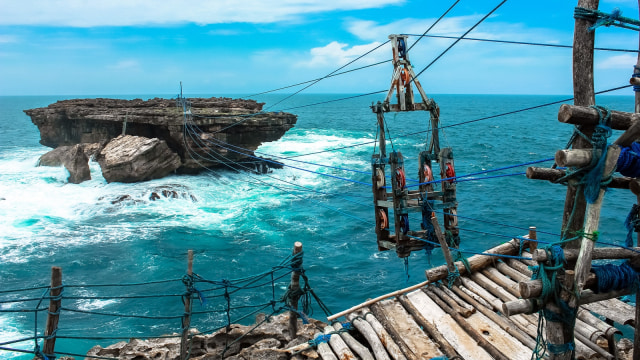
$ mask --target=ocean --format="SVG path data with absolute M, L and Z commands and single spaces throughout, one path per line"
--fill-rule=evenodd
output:
M 129 284 L 181 278 L 185 274 L 188 249 L 195 251 L 194 272 L 207 279 L 237 279 L 268 270 L 290 254 L 296 240 L 304 245 L 304 267 L 312 288 L 333 314 L 377 296 L 424 281 L 424 269 L 445 262 L 437 248 L 430 257 L 423 252 L 413 252 L 407 265 L 392 252 L 377 251 L 371 192 L 369 172 L 376 134 L 376 117 L 368 106 L 383 95 L 374 95 L 333 102 L 349 95 L 337 94 L 299 94 L 272 108 L 298 114 L 298 124 L 277 141 L 263 144 L 258 150 L 260 156 L 292 157 L 285 167 L 263 176 L 230 169 L 217 169 L 196 175 L 178 175 L 136 184 L 106 183 L 96 162 L 90 162 L 92 180 L 76 185 L 67 183 L 65 168 L 35 167 L 39 157 L 50 149 L 39 144 L 39 131 L 22 111 L 77 96 L 0 96 L 0 291 L 49 285 L 51 266 L 61 266 L 64 284 Z M 457 175 L 479 172 L 554 157 L 555 151 L 565 147 L 574 127 L 556 121 L 559 104 L 479 121 L 474 120 L 564 99 L 571 96 L 433 95 L 441 110 L 441 146 L 453 148 Z M 482 179 L 486 176 L 524 172 L 526 166 L 476 176 L 457 185 L 462 246 L 467 257 L 509 240 L 509 236 L 526 235 L 528 226 L 537 226 L 541 241 L 558 241 L 566 187 L 517 175 Z M 96 343 L 105 346 L 117 342 L 116 337 L 158 336 L 179 331 L 180 320 L 101 316 L 89 313 L 182 314 L 180 297 L 108 298 L 133 291 L 126 287 L 97 287 L 89 289 L 66 289 L 62 307 L 80 310 L 61 312 L 56 352 L 83 354 Z M 417 154 L 424 149 L 430 115 L 425 112 L 386 115 L 391 140 L 386 149 L 401 151 L 406 159 L 407 178 L 417 178 Z M 27 302 L 0 302 L 0 347 L 34 351 L 35 340 L 13 341 L 33 337 L 35 324 L 41 336 L 47 312 L 8 312 L 12 310 L 35 308 L 37 301 Z M 601 241 L 623 245 L 626 234 L 623 222 L 636 198 L 629 190 L 609 189 L 601 216 Z M 600 96 L 597 103 L 616 110 L 633 112 L 633 96 Z M 197 201 L 186 198 L 149 200 L 150 194 L 163 185 L 194 196 Z M 193 322 L 199 330 L 217 327 L 218 316 L 208 316 Z M 0 350 L 0 359 L 31 359 L 33 354 Z M 254 97 L 270 106 L 285 96 L 270 94 Z M 266 298 L 285 292 L 286 277 L 273 289 L 267 289 Z M 146 295 L 181 290 L 155 285 Z M 314 303 L 313 318 L 327 320 L 318 306 Z M 195 303 L 195 311 L 215 305 L 216 298 L 205 304 Z M 118 96 L 122 98 L 172 97 L 164 95 Z M 257 293 L 233 301 L 250 302 Z M 23 296 L 39 298 L 42 289 Z M 411 218 L 412 228 L 419 226 L 419 218 Z M 251 316 L 241 321 L 244 325 L 254 322 Z M 129 201 L 113 201 L 128 194 Z M 551 161 L 538 166 L 552 166 Z

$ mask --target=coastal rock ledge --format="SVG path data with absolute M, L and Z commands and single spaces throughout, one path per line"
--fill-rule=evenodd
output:
M 197 173 L 206 168 L 222 167 L 231 162 L 239 162 L 257 169 L 264 169 L 265 161 L 255 159 L 254 151 L 263 143 L 277 140 L 296 124 L 297 115 L 280 112 L 261 112 L 263 104 L 252 100 L 221 98 L 197 98 L 187 99 L 190 106 L 185 112 L 175 99 L 125 100 L 105 98 L 79 99 L 58 101 L 46 107 L 24 110 L 40 131 L 41 144 L 55 149 L 62 146 L 72 146 L 80 144 L 84 147 L 100 145 L 109 148 L 109 142 L 122 135 L 144 138 L 148 140 L 129 141 L 127 146 L 147 147 L 151 138 L 158 144 L 163 143 L 180 161 L 174 170 L 179 173 Z M 170 159 L 159 157 L 159 161 L 175 164 L 174 157 Z M 142 149 L 131 148 L 129 152 L 140 153 Z M 103 156 L 101 151 L 97 157 L 99 161 Z

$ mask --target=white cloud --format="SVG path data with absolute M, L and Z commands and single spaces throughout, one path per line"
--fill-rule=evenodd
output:
M 298 66 L 309 67 L 320 67 L 331 66 L 333 67 L 343 65 L 375 48 L 381 44 L 379 41 L 364 45 L 356 45 L 351 47 L 347 44 L 334 41 L 325 46 L 313 48 L 310 50 L 311 60 L 299 63 Z M 384 53 L 375 51 L 362 59 L 363 63 L 372 63 L 383 60 L 384 56 L 389 57 L 386 52 Z
M 625 54 L 621 55 L 616 55 L 608 57 L 603 60 L 596 62 L 596 69 L 626 69 L 630 71 L 630 73 L 634 66 L 637 62 L 637 56 L 629 54 Z
M 401 4 L 405 0 L 285 0 L 275 1 L 253 0 L 195 0 L 187 2 L 146 0 L 120 0 L 98 1 L 76 0 L 31 0 L 27 4 L 10 0 L 0 0 L 0 25 L 44 25 L 82 27 L 103 26 L 122 26 L 187 23 L 209 24 L 243 22 L 248 23 L 269 23 L 293 20 L 302 15 L 340 10 L 354 10 L 383 7 L 388 5 Z

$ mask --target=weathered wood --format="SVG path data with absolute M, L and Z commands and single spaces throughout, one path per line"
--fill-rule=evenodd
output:
M 352 360 L 356 357 L 344 341 L 339 335 L 334 333 L 335 329 L 331 326 L 326 326 L 324 329 L 324 335 L 332 334 L 329 340 L 329 344 L 334 353 L 339 360 Z
M 398 296 L 411 291 L 427 285 L 430 281 L 426 281 L 421 283 L 402 289 L 389 293 L 367 301 L 363 303 L 350 308 L 341 312 L 331 315 L 327 319 L 328 321 L 332 321 L 340 317 L 341 317 L 377 302 L 388 298 Z
M 634 67 L 634 76 L 630 79 L 630 83 L 634 85 L 634 91 L 640 84 L 640 53 L 639 51 L 636 64 Z M 640 336 L 640 331 L 634 328 L 634 349 L 633 360 L 640 360 Z M 640 288 L 636 292 L 635 324 L 640 324 L 640 308 L 637 303 L 640 303 Z M 635 91 L 635 104 L 634 111 L 636 114 L 640 113 L 640 91 Z M 637 197 L 637 204 L 640 204 L 640 189 L 636 186 L 635 192 L 632 185 L 632 191 Z M 637 235 L 637 246 L 640 246 L 640 231 Z M 639 13 L 640 11 L 640 0 L 638 0 Z M 638 185 L 639 185 L 638 181 L 636 180 L 634 185 Z M 640 48 L 640 35 L 639 37 L 639 50 Z M 616 349 L 614 345 L 614 350 Z
M 396 298 L 402 304 L 406 311 L 410 313 L 416 321 L 422 328 L 436 343 L 448 358 L 453 358 L 459 355 L 457 351 L 451 344 L 444 335 L 447 332 L 440 331 L 434 322 L 434 315 L 431 308 L 427 311 L 422 310 L 422 308 L 415 306 L 413 302 L 409 300 L 407 295 L 402 295 Z M 421 290 L 413 292 L 414 293 L 422 294 Z M 453 343 L 457 345 L 457 341 Z
M 444 235 L 434 214 L 431 218 L 431 222 L 434 229 L 434 232 L 440 244 L 442 252 L 446 262 L 447 267 L 449 272 L 455 272 L 455 267 L 452 256 Z
M 512 240 L 485 251 L 485 253 L 491 254 L 512 255 L 518 253 L 520 240 L 518 239 L 512 239 Z M 477 271 L 487 266 L 497 259 L 495 256 L 485 255 L 474 255 L 467 259 L 472 272 Z M 434 282 L 445 279 L 448 274 L 448 269 L 446 265 L 441 266 L 426 270 L 426 277 L 430 282 Z M 467 273 L 465 265 L 460 261 L 454 263 L 460 274 L 463 275 Z
M 504 275 L 497 269 L 493 267 L 489 267 L 482 270 L 481 273 L 489 279 L 499 285 L 513 295 L 517 297 L 521 296 L 519 288 L 518 283 L 508 278 Z
M 591 149 L 563 149 L 557 151 L 555 155 L 555 161 L 559 166 L 564 167 L 582 167 L 590 164 L 593 157 Z
M 444 355 L 437 346 L 419 326 L 411 316 L 403 307 L 399 302 L 392 299 L 388 299 L 379 303 L 384 312 L 385 317 L 388 322 L 389 327 L 385 326 L 392 335 L 401 330 L 402 336 L 402 340 L 410 351 L 415 355 L 417 359 L 427 359 Z M 410 353 L 404 353 L 410 359 Z M 399 342 L 397 338 L 395 342 Z
M 486 337 L 493 336 L 487 327 L 482 327 L 474 326 L 470 323 L 434 293 L 429 287 L 421 289 L 428 295 L 428 297 L 432 300 L 443 310 L 449 314 L 465 331 L 470 336 L 485 350 L 495 359 L 501 360 L 505 360 L 517 358 L 517 351 L 510 349 L 512 351 L 504 351 L 498 348 L 495 341 L 489 341 Z M 481 333 L 475 329 L 481 329 L 482 333 Z M 504 341 L 508 339 L 505 338 L 500 338 Z M 473 315 L 479 315 L 483 316 L 478 313 Z M 510 338 L 510 336 L 505 334 L 506 336 Z M 517 342 L 514 338 L 513 342 Z
M 458 285 L 460 286 L 453 286 L 452 289 L 458 289 L 462 292 L 464 292 L 467 296 L 472 298 L 473 300 L 482 305 L 492 310 L 493 306 L 483 298 L 471 290 L 466 287 L 462 285 Z M 464 298 L 467 299 L 467 297 Z
M 631 85 L 640 86 L 640 78 L 636 77 L 631 77 L 629 81 L 629 82 Z M 640 111 L 636 110 L 636 113 Z M 639 63 L 638 65 L 640 65 Z
M 519 288 L 520 297 L 526 299 L 539 297 L 541 295 L 543 286 L 542 280 L 537 279 L 535 280 L 531 280 L 523 281 L 518 284 Z M 597 279 L 595 274 L 591 273 L 588 278 L 585 284 L 587 288 L 591 288 L 597 286 Z M 562 275 L 559 276 L 559 281 L 562 281 Z
M 545 180 L 554 182 L 565 176 L 566 172 L 563 170 L 548 168 L 533 167 L 529 167 L 526 171 L 526 175 L 528 179 Z M 607 186 L 610 188 L 628 189 L 631 179 L 627 177 L 613 177 L 611 183 Z
M 401 335 L 388 321 L 384 312 L 379 303 L 372 304 L 370 308 L 363 308 L 362 311 L 364 313 L 363 317 L 369 322 L 392 358 L 397 360 L 400 359 L 410 359 L 408 360 L 418 359 L 417 355 L 407 345 L 403 340 Z
M 320 342 L 317 346 L 317 352 L 321 357 L 324 360 L 338 360 L 336 356 L 331 349 L 329 345 L 325 342 Z M 314 338 L 318 338 L 319 336 L 324 334 L 318 332 L 314 334 Z
M 612 298 L 600 297 L 599 295 L 589 291 L 585 291 L 589 296 L 586 300 L 594 300 L 596 301 L 583 302 L 581 297 L 581 303 L 588 305 L 583 306 L 587 309 L 618 323 L 625 325 L 629 325 L 633 327 L 637 325 L 635 322 L 635 307 L 625 303 L 616 298 Z M 609 295 L 622 294 L 614 297 L 626 295 L 623 290 Z
M 448 314 L 442 309 L 428 296 L 422 291 L 417 290 L 406 295 L 406 301 L 416 312 L 427 326 L 434 329 L 442 339 L 438 343 L 443 342 L 450 348 L 453 343 L 455 346 L 455 350 L 452 348 L 447 351 L 448 348 L 443 349 L 448 358 L 454 358 L 458 355 L 466 359 L 491 359 L 491 356 L 481 347 L 479 347 L 475 340 Z
M 535 226 L 530 226 L 529 229 L 529 237 L 528 235 L 529 240 L 526 245 L 531 250 L 529 251 L 533 251 L 538 248 L 537 235 L 537 230 Z
M 369 344 L 372 351 L 376 359 L 377 360 L 390 360 L 390 359 L 383 345 L 375 332 L 371 326 L 368 322 L 358 317 L 355 314 L 351 313 L 346 316 L 358 330 L 362 334 Z
M 51 281 L 49 293 L 50 297 L 50 300 L 45 331 L 45 338 L 43 346 L 43 353 L 48 356 L 55 353 L 55 345 L 56 339 L 55 334 L 58 328 L 59 316 L 59 312 L 61 305 L 61 299 L 56 298 L 62 293 L 62 275 L 61 268 L 55 266 L 51 268 Z M 47 337 L 52 336 L 51 339 Z
M 598 247 L 593 249 L 592 254 L 592 259 L 627 259 L 640 256 L 640 247 L 630 248 L 630 249 L 615 247 Z M 536 262 L 546 262 L 548 258 L 548 252 L 544 249 L 538 249 L 533 252 L 532 257 Z M 564 253 L 565 260 L 569 262 L 577 260 L 578 255 L 578 251 L 571 249 L 566 249 Z
M 509 301 L 517 299 L 517 297 L 506 290 L 498 284 L 487 277 L 481 273 L 472 273 L 469 277 L 474 281 L 485 288 L 491 293 L 496 296 L 503 301 Z
M 466 310 L 464 312 L 460 312 L 463 316 L 468 317 L 464 314 L 466 313 L 473 314 L 476 310 L 475 308 L 468 303 L 463 300 L 454 292 L 447 286 L 443 286 L 442 284 L 438 283 L 434 285 L 441 290 L 461 307 Z
M 523 330 L 510 319 L 499 315 L 491 309 L 491 307 L 479 302 L 467 292 L 463 291 L 461 287 L 454 286 L 451 290 L 460 296 L 477 310 L 486 316 L 500 326 L 504 330 L 531 349 L 535 349 L 536 343 L 533 338 L 534 333 L 530 335 L 525 331 Z
M 501 261 L 496 263 L 496 268 L 505 275 L 508 276 L 513 280 L 517 282 L 530 280 L 530 276 L 527 276 L 523 274 L 517 270 L 511 267 L 505 263 Z
M 180 346 L 180 359 L 186 360 L 188 356 L 188 338 L 190 327 L 191 313 L 192 299 L 190 293 L 187 299 L 183 298 L 184 302 L 184 316 L 182 320 L 182 328 L 183 328 Z M 188 254 L 187 275 L 192 277 L 193 273 L 193 250 L 188 250 Z
M 465 318 L 466 318 L 473 314 L 475 311 L 471 310 L 470 308 L 461 306 L 452 298 L 439 287 L 437 286 L 431 286 L 430 289 L 432 291 L 439 297 L 449 305 L 452 309 Z
M 578 309 L 577 313 L 577 317 L 586 323 L 598 329 L 604 333 L 606 337 L 616 334 L 623 334 L 620 330 L 614 326 L 608 324 L 600 319 L 594 315 L 583 306 Z
M 613 144 L 623 147 L 629 147 L 632 143 L 640 138 L 640 114 L 634 114 L 638 117 L 632 122 L 630 127 L 622 134 L 619 137 Z
M 354 352 L 363 360 L 375 360 L 369 349 L 356 340 L 353 336 L 346 332 L 341 332 L 340 336 L 353 352 Z M 340 331 L 343 327 L 338 321 L 332 325 L 336 331 Z
M 594 126 L 598 124 L 600 120 L 599 115 L 596 109 L 586 106 L 577 106 L 566 104 L 560 106 L 558 114 L 558 121 L 564 123 L 579 125 Z M 610 128 L 618 130 L 626 130 L 630 127 L 632 123 L 640 118 L 637 114 L 618 111 L 611 111 L 611 117 Z
M 516 259 L 506 259 L 506 263 L 511 267 L 521 273 L 528 278 L 531 278 L 532 274 L 533 274 L 531 270 L 529 269 L 527 265 L 520 261 Z
M 595 245 L 595 239 L 590 239 L 584 236 L 580 240 L 581 245 L 575 269 L 575 285 L 573 291 L 578 294 L 584 287 L 591 268 L 592 252 Z M 592 204 L 588 204 L 587 209 L 587 217 L 584 229 L 584 233 L 590 236 L 595 233 L 598 229 L 600 218 L 600 211 L 606 189 L 600 189 L 598 197 Z M 621 150 L 619 146 L 613 145 L 608 147 L 603 172 L 604 176 L 611 173 L 614 170 Z M 578 305 L 578 300 L 575 296 L 570 298 L 568 303 L 570 307 L 574 308 Z
M 483 287 L 466 277 L 461 277 L 461 281 L 464 286 L 479 296 L 485 301 L 490 304 L 490 308 L 494 309 L 496 311 L 503 311 L 503 303 L 505 303 L 490 293 Z M 530 334 L 536 334 L 537 328 L 530 323 L 530 321 L 521 315 L 517 315 L 510 318 L 516 323 L 518 327 Z
M 291 302 L 289 305 L 293 310 L 289 312 L 289 322 L 288 326 L 290 335 L 292 339 L 297 337 L 298 314 L 297 314 L 299 295 L 295 295 L 291 297 Z M 293 271 L 291 274 L 291 280 L 289 286 L 291 291 L 295 294 L 299 293 L 300 287 L 299 281 L 300 275 L 300 271 Z M 294 242 L 293 256 L 294 255 L 301 253 L 303 247 L 301 242 Z

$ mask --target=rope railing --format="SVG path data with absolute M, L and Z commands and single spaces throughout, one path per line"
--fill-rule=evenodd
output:
M 291 301 L 288 297 L 290 292 L 278 291 L 288 283 L 284 278 L 294 272 L 302 274 L 303 281 L 297 293 L 302 294 L 304 306 L 298 313 L 311 315 L 312 311 L 308 297 L 314 297 L 322 309 L 327 309 L 310 287 L 302 265 L 303 252 L 299 252 L 284 259 L 278 264 L 263 272 L 242 278 L 217 280 L 189 272 L 180 279 L 172 279 L 133 283 L 86 284 L 72 283 L 55 286 L 28 287 L 1 291 L 0 303 L 12 306 L 0 309 L 3 314 L 33 313 L 32 318 L 26 321 L 33 321 L 33 335 L 0 340 L 0 352 L 30 353 L 44 359 L 68 354 L 61 352 L 43 352 L 47 342 L 53 340 L 117 340 L 135 338 L 156 339 L 179 338 L 187 334 L 189 341 L 195 336 L 209 334 L 232 325 L 260 312 L 267 311 L 270 316 L 289 310 Z M 75 329 L 67 324 L 74 322 L 74 314 L 96 317 L 95 323 L 103 322 L 103 317 L 118 319 L 131 319 L 144 321 L 135 327 L 160 329 L 157 334 L 135 332 L 126 334 L 111 333 L 83 335 L 87 329 Z M 80 308 L 81 301 L 100 300 L 104 299 L 119 300 L 121 311 L 108 311 Z M 47 333 L 38 319 L 37 313 L 48 311 Z M 50 316 L 57 316 L 65 326 L 49 329 Z M 54 313 L 43 303 L 47 301 L 60 301 L 62 306 Z M 183 304 L 194 302 L 198 306 L 180 309 Z M 60 295 L 51 295 L 53 288 L 59 290 Z M 38 291 L 43 292 L 40 297 L 29 294 Z M 131 300 L 154 299 L 143 303 Z M 33 349 L 27 349 L 29 341 L 34 343 Z M 190 320 L 184 325 L 180 324 L 186 317 Z M 195 331 L 196 326 L 206 331 Z M 183 301 L 174 301 L 179 296 Z M 97 295 L 96 291 L 104 292 Z

